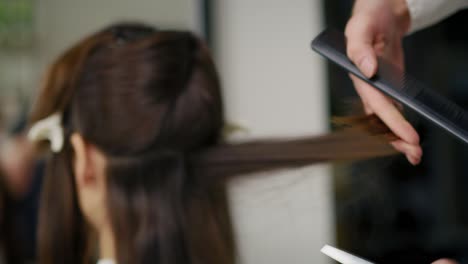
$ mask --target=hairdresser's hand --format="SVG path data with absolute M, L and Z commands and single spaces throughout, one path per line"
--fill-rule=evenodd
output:
M 408 30 L 410 23 L 410 18 L 408 8 L 405 0 L 357 0 L 355 3 L 352 17 L 347 24 L 345 32 L 347 39 L 347 53 L 350 58 L 366 76 L 371 77 L 376 73 L 378 66 L 376 56 L 381 56 L 385 58 L 403 69 L 403 58 L 402 39 Z M 361 98 L 367 114 L 375 113 L 400 139 L 391 143 L 397 150 L 404 153 L 409 161 L 414 165 L 420 162 L 422 154 L 422 150 L 419 144 L 419 137 L 416 131 L 403 117 L 394 101 L 385 96 L 376 89 L 371 87 L 355 77 L 351 76 L 357 92 Z
M 440 259 L 436 261 L 431 264 L 457 264 L 459 263 L 455 261 L 450 259 Z

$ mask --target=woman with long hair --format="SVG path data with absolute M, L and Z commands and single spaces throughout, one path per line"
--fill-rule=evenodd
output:
M 36 140 L 49 140 L 52 153 L 49 157 L 41 201 L 39 232 L 39 263 L 89 263 L 97 259 L 114 261 L 118 263 L 158 263 L 162 264 L 203 263 L 233 263 L 235 255 L 224 191 L 224 182 L 227 177 L 240 174 L 285 167 L 299 166 L 334 159 L 359 158 L 387 155 L 394 152 L 387 143 L 361 133 L 339 133 L 321 137 L 276 141 L 269 140 L 232 145 L 222 142 L 223 107 L 218 76 L 206 45 L 190 32 L 157 30 L 141 24 L 124 23 L 111 26 L 84 39 L 63 54 L 51 67 L 47 74 L 32 116 L 33 127 L 29 136 Z M 369 119 L 357 119 L 352 122 L 366 125 Z M 388 130 L 374 130 L 373 134 L 386 134 Z

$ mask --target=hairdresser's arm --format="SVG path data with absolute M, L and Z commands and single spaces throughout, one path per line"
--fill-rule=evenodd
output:
M 376 55 L 381 56 L 403 69 L 403 58 L 402 39 L 408 31 L 410 27 L 410 15 L 408 6 L 405 0 L 356 0 L 354 7 L 353 14 L 346 27 L 345 33 L 347 38 L 347 53 L 350 58 L 360 69 L 366 76 L 371 77 L 376 73 L 377 67 Z M 367 114 L 375 113 L 400 139 L 391 143 L 395 148 L 404 153 L 409 161 L 413 164 L 419 163 L 422 155 L 422 151 L 419 142 L 419 136 L 413 127 L 406 121 L 393 101 L 376 90 L 355 77 L 351 76 L 357 92 L 361 98 Z

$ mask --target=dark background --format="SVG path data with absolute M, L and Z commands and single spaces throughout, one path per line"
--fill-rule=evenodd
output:
M 335 208 L 338 246 L 378 263 L 428 263 L 442 257 L 456 258 L 461 263 L 468 263 L 468 159 L 468 146 L 409 112 L 404 113 L 420 134 L 424 153 L 422 163 L 414 168 L 402 156 L 379 159 L 358 163 L 337 165 L 334 170 Z M 462 11 L 436 25 L 408 36 L 404 41 L 406 69 L 409 73 L 441 94 L 451 99 L 464 108 L 468 110 L 468 11 Z M 333 65 L 328 64 L 328 82 L 330 94 L 330 112 L 332 116 L 348 114 L 350 108 L 348 102 L 359 100 L 346 73 Z M 343 31 L 351 12 L 353 1 L 347 0 L 324 0 L 325 16 L 326 25 L 335 27 Z

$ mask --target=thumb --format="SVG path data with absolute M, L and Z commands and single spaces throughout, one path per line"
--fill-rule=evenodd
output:
M 348 41 L 347 53 L 352 62 L 353 62 L 366 77 L 371 78 L 376 73 L 377 69 L 377 61 L 375 53 L 371 45 L 361 42 L 356 43 L 351 41 Z
M 351 60 L 359 69 L 366 77 L 370 78 L 376 73 L 377 69 L 377 61 L 376 54 L 373 48 L 373 36 L 372 30 L 361 26 L 357 26 L 356 23 L 350 23 L 346 29 L 347 45 L 347 55 Z

